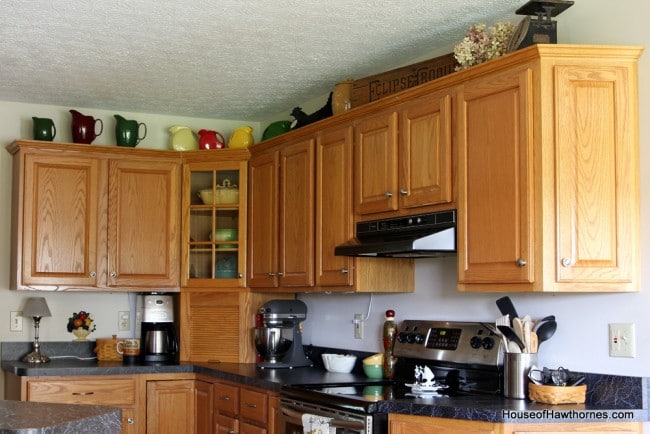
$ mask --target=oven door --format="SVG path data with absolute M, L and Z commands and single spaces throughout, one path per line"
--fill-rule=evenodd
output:
M 343 410 L 317 404 L 285 398 L 281 398 L 277 432 L 289 434 L 302 434 L 306 432 L 303 423 L 303 419 L 309 419 L 310 416 L 317 416 L 329 419 L 329 426 L 331 430 L 333 427 L 336 434 L 387 434 L 387 418 L 385 414 L 366 414 Z

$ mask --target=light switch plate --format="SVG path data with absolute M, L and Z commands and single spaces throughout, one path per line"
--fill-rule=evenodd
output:
M 129 331 L 130 329 L 130 311 L 119 311 L 118 314 L 118 331 Z
M 636 357 L 635 334 L 635 327 L 634 323 L 611 323 L 609 326 L 609 353 L 610 357 L 627 357 L 632 358 Z
M 354 335 L 355 339 L 363 339 L 364 333 L 364 325 L 363 314 L 356 314 L 355 313 L 353 322 L 354 324 Z
M 19 332 L 23 331 L 23 321 L 22 312 L 18 311 L 11 311 L 10 314 L 10 331 L 13 332 Z

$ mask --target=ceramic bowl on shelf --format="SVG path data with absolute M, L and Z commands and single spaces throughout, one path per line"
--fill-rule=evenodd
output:
M 220 229 L 215 229 L 214 233 L 209 236 L 210 241 L 224 242 L 225 241 L 238 241 L 238 229 L 232 229 L 218 228 Z M 236 248 L 236 244 L 221 244 L 216 247 L 221 248 Z
M 327 371 L 332 372 L 343 373 L 347 373 L 351 372 L 355 364 L 357 357 L 352 355 L 330 354 L 325 353 L 321 356 L 325 367 Z

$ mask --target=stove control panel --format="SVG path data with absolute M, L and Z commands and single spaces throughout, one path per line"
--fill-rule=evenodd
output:
M 405 320 L 398 325 L 394 352 L 395 356 L 461 364 L 473 364 L 491 366 L 500 366 L 503 360 L 501 339 L 495 333 L 491 324 L 475 322 L 436 321 L 415 320 Z

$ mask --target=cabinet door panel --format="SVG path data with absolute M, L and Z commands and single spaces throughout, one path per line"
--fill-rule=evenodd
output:
M 108 285 L 121 287 L 140 286 L 179 287 L 180 197 L 180 184 L 179 165 L 175 163 L 118 160 L 110 162 L 109 181 L 109 226 L 108 234 L 109 268 Z
M 628 129 L 632 127 L 631 104 L 628 100 L 630 81 L 625 68 L 590 68 L 583 66 L 557 66 L 556 71 L 556 92 L 561 99 L 556 108 L 557 130 L 572 132 L 559 135 L 557 141 L 558 166 L 556 188 L 558 200 L 558 230 L 557 275 L 558 281 L 591 282 L 631 282 L 634 274 L 636 243 L 634 236 L 638 222 L 637 193 L 631 173 L 637 173 L 635 153 L 637 148 L 631 139 L 634 135 Z
M 194 380 L 176 380 L 172 381 L 147 381 L 147 407 L 146 411 L 147 417 L 147 434 L 167 434 L 190 433 L 195 432 L 194 425 L 195 423 Z
M 249 181 L 250 185 L 249 194 L 248 234 L 249 238 L 248 253 L 247 282 L 250 287 L 278 287 L 278 281 L 277 272 L 279 268 L 277 258 L 278 246 L 279 180 L 279 158 L 276 152 L 253 157 L 250 161 L 249 168 Z
M 355 127 L 354 156 L 354 177 L 355 211 L 358 215 L 384 211 L 391 211 L 396 210 L 398 205 L 397 178 L 398 165 L 397 132 L 397 112 L 391 112 L 360 121 Z
M 352 286 L 354 279 L 353 258 L 344 256 L 334 256 L 335 247 L 351 239 L 354 235 L 351 182 L 352 178 L 352 128 L 348 126 L 321 134 L 317 140 L 316 173 L 316 286 Z
M 314 150 L 314 140 L 310 139 L 281 149 L 280 161 L 281 177 L 280 235 L 279 239 L 280 245 L 280 270 L 282 274 L 280 280 L 281 286 L 313 286 L 314 278 L 313 268 L 314 260 Z
M 532 153 L 532 79 L 530 70 L 524 70 L 514 75 L 494 77 L 464 86 L 459 95 L 459 121 L 460 125 L 459 144 L 459 215 L 458 264 L 459 282 L 500 282 L 521 283 L 533 281 L 533 229 L 535 224 L 533 210 Z M 520 266 L 520 259 L 527 262 L 525 266 Z
M 59 156 L 55 159 L 48 155 L 29 155 L 25 157 L 24 223 L 22 250 L 22 285 L 73 285 L 96 286 L 100 272 L 98 260 L 98 242 L 103 242 L 99 225 L 99 207 L 105 205 L 105 201 L 100 203 L 100 189 L 105 186 L 101 181 L 105 175 L 105 169 L 101 160 L 89 158 Z
M 400 129 L 402 136 L 400 143 L 400 170 L 399 195 L 400 207 L 407 208 L 443 203 L 452 202 L 452 194 L 451 117 L 451 95 L 437 96 L 421 98 L 401 109 L 401 120 Z

